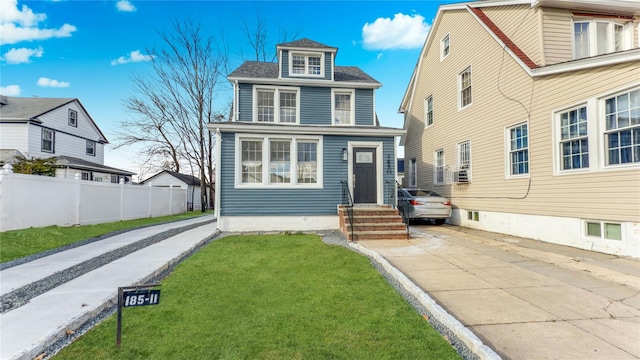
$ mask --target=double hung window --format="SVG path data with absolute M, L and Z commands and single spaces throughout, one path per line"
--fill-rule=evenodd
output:
M 472 86 L 471 71 L 471 67 L 467 67 L 464 71 L 460 73 L 458 77 L 459 89 L 459 108 L 461 109 L 472 104 Z
M 96 142 L 91 140 L 87 140 L 86 143 L 86 155 L 93 156 L 97 155 L 96 154 Z
M 437 185 L 441 185 L 445 183 L 445 158 L 444 149 L 440 149 L 435 151 L 434 158 L 435 162 L 434 183 Z
M 70 126 L 77 127 L 77 111 L 75 110 L 69 109 L 68 112 L 68 123 Z
M 417 187 L 417 163 L 416 158 L 410 158 L 409 171 L 408 187 Z
M 528 128 L 528 124 L 521 124 L 507 129 L 509 143 L 508 145 L 508 149 L 509 157 L 508 155 L 509 167 L 509 175 L 514 176 L 525 175 L 529 173 Z
M 240 163 L 237 168 L 239 181 L 236 186 L 246 186 L 301 187 L 315 187 L 322 186 L 322 179 L 319 170 L 321 166 L 321 153 L 322 141 L 319 137 L 257 136 L 238 137 Z
M 299 116 L 299 97 L 297 88 L 264 88 L 260 87 L 255 89 L 254 93 L 255 103 L 255 118 L 257 122 L 284 123 L 297 123 Z
M 55 143 L 55 133 L 54 131 L 50 129 L 42 128 L 41 135 L 41 151 L 49 153 L 54 153 L 55 151 L 54 147 Z
M 425 126 L 428 127 L 432 125 L 434 120 L 433 115 L 433 96 L 429 96 L 425 101 Z
M 634 90 L 610 97 L 604 99 L 605 117 L 605 128 L 606 164 L 611 165 L 634 163 L 640 163 L 640 89 Z
M 333 125 L 355 125 L 355 114 L 354 109 L 355 105 L 354 92 L 353 90 L 333 90 L 332 91 L 332 99 Z
M 565 112 L 560 113 L 559 118 L 561 166 L 561 170 L 568 170 L 589 168 L 589 152 L 588 131 L 587 110 L 587 106 L 582 106 Z

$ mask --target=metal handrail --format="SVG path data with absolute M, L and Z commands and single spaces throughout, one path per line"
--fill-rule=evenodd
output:
M 354 239 L 354 228 L 353 223 L 354 219 L 353 210 L 353 205 L 354 205 L 352 196 L 348 186 L 348 181 L 340 181 L 342 185 L 342 205 L 344 205 L 346 209 L 348 217 L 350 229 L 351 229 L 351 241 L 355 240 Z

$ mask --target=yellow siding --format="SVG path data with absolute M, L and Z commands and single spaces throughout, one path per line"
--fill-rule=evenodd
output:
M 566 10 L 548 8 L 542 8 L 542 37 L 545 61 L 547 65 L 573 60 L 572 45 L 571 11 Z
M 549 76 L 533 79 L 515 62 L 466 10 L 446 11 L 434 33 L 434 38 L 422 61 L 409 114 L 410 120 L 405 145 L 405 159 L 417 158 L 418 167 L 418 186 L 432 188 L 450 198 L 456 208 L 512 213 L 640 222 L 640 167 L 636 166 L 619 169 L 598 169 L 594 163 L 600 154 L 592 154 L 592 170 L 578 174 L 556 174 L 554 170 L 553 112 L 610 94 L 632 84 L 640 86 L 640 70 L 637 64 L 623 64 Z M 470 139 L 472 163 L 471 184 L 433 186 L 434 150 L 445 148 L 445 164 L 456 165 L 456 143 Z M 529 125 L 529 178 L 507 179 L 506 163 L 505 128 L 527 121 Z M 472 68 L 473 105 L 459 111 L 457 104 L 457 75 L 470 64 Z M 434 126 L 424 129 L 424 99 L 430 95 L 434 96 Z M 451 40 L 451 54 L 440 62 L 439 41 L 448 32 Z M 604 141 L 600 132 L 599 138 L 592 136 L 589 141 Z
M 507 36 L 533 61 L 537 64 L 541 64 L 543 59 L 541 51 L 541 34 L 539 30 L 539 26 L 538 9 L 531 8 L 530 5 L 524 4 L 525 5 L 486 7 L 483 11 L 500 29 Z

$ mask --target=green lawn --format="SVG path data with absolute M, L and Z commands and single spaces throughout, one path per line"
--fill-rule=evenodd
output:
M 458 359 L 457 353 L 388 283 L 373 267 L 367 258 L 342 247 L 326 245 L 315 235 L 246 235 L 226 237 L 211 243 L 181 264 L 162 283 L 160 305 L 123 309 L 122 348 L 115 348 L 116 319 L 114 315 L 78 339 L 57 355 L 56 359 L 343 359 Z
M 156 224 L 185 219 L 212 213 L 211 211 L 204 213 L 200 211 L 193 211 L 184 214 L 169 216 L 139 219 L 92 225 L 87 225 L 66 227 L 54 226 L 16 230 L 4 232 L 0 232 L 0 262 L 5 262 L 59 247 L 82 240 L 91 238 L 120 230 L 131 229 Z

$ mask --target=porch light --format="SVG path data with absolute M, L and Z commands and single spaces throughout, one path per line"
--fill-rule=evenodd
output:
M 347 150 L 346 148 L 342 148 L 342 161 L 347 161 L 348 159 L 348 155 Z

